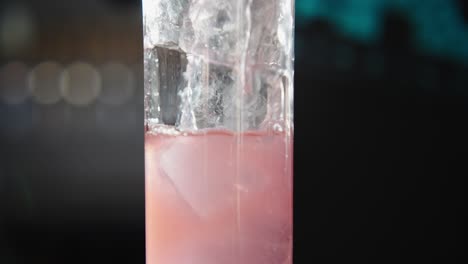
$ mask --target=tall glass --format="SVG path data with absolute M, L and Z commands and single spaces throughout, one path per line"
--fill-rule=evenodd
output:
M 294 0 L 143 0 L 144 35 L 145 93 L 146 227 L 147 264 L 292 264 L 292 224 L 293 48 Z

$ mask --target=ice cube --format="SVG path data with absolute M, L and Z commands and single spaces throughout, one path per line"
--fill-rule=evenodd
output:
M 143 0 L 144 40 L 144 47 L 152 49 L 156 46 L 165 47 L 173 49 L 179 49 L 179 40 L 181 28 L 183 25 L 183 20 L 189 6 L 190 0 Z
M 178 138 L 161 156 L 160 165 L 165 174 L 169 177 L 176 187 L 181 196 L 189 203 L 199 216 L 206 217 L 217 211 L 224 207 L 228 207 L 233 195 L 232 191 L 234 166 L 233 160 L 235 159 L 233 150 L 235 141 L 231 140 L 226 140 L 227 136 L 212 136 L 209 142 L 205 142 L 201 137 L 192 136 Z
M 293 3 L 288 0 L 167 0 L 143 0 L 145 49 L 156 50 L 163 48 L 174 50 L 187 55 L 186 67 L 182 67 L 183 71 L 183 78 L 164 79 L 176 76 L 171 74 L 163 75 L 154 70 L 154 62 L 158 56 L 146 56 L 145 79 L 160 80 L 155 83 L 168 84 L 159 86 L 148 81 L 144 84 L 148 95 L 156 98 L 145 100 L 154 107 L 146 107 L 147 118 L 162 123 L 173 124 L 184 130 L 212 127 L 224 127 L 238 131 L 256 129 L 266 120 L 281 121 L 290 117 L 292 107 L 291 102 L 286 102 L 283 98 L 292 96 L 292 80 L 293 42 L 292 38 L 293 20 Z M 166 98 L 160 90 L 168 88 L 174 90 Z M 170 59 L 167 63 L 182 64 Z M 159 67 L 169 69 L 168 65 Z M 156 64 L 166 63 L 159 60 Z M 285 81 L 287 85 L 279 85 Z

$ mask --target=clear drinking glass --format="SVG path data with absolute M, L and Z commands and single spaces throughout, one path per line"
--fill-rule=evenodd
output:
M 147 264 L 292 264 L 292 224 L 293 54 L 294 0 L 143 0 L 145 84 L 146 240 Z

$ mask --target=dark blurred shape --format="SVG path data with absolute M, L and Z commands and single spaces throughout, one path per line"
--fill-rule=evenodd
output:
M 14 105 L 20 104 L 27 100 L 29 93 L 27 83 L 27 77 L 28 71 L 27 66 L 23 63 L 14 61 L 7 64 L 0 68 L 0 101 L 5 104 Z
M 415 256 L 418 260 L 432 262 L 433 256 L 443 256 L 451 260 L 464 255 L 463 244 L 465 218 L 462 214 L 464 206 L 464 177 L 456 171 L 466 171 L 462 156 L 466 155 L 468 129 L 459 122 L 468 116 L 467 99 L 467 67 L 456 60 L 430 53 L 414 43 L 417 34 L 413 23 L 409 21 L 407 13 L 388 8 L 383 17 L 379 41 L 366 43 L 355 41 L 336 30 L 328 19 L 316 18 L 297 26 L 297 52 L 295 72 L 295 230 L 295 259 L 300 263 L 312 263 L 318 257 L 326 257 L 331 262 L 355 260 L 367 263 L 379 262 L 382 257 L 397 263 L 405 263 L 405 255 Z
M 22 1 L 2 1 L 0 8 L 0 227 L 0 263 L 110 263 L 122 261 L 144 264 L 144 177 L 143 154 L 143 113 L 141 4 L 139 0 L 124 6 L 109 2 L 92 0 L 70 1 L 45 0 L 41 1 L 26 0 Z
M 101 79 L 102 87 L 101 95 L 99 99 L 105 104 L 110 105 L 120 105 L 124 104 L 134 95 L 135 91 L 135 74 L 128 67 L 124 65 L 119 63 L 109 62 L 101 67 L 100 71 L 101 75 Z
M 403 15 L 404 14 L 395 10 L 389 10 L 384 13 L 382 26 L 381 37 L 381 42 L 384 48 L 388 50 L 394 50 L 398 52 L 406 52 L 413 47 L 413 41 L 412 37 L 414 31 L 407 17 Z
M 119 8 L 134 8 L 139 5 L 141 1 L 139 0 L 104 0 L 110 3 L 112 5 Z
M 5 7 L 0 10 L 0 50 L 2 54 L 11 57 L 17 56 L 31 48 L 37 36 L 37 31 L 35 17 L 27 5 L 24 5 L 20 3 L 14 3 L 4 5 Z
M 461 14 L 462 14 L 465 24 L 468 24 L 468 1 L 464 0 L 457 0 L 457 3 Z
M 319 34 L 323 35 L 336 34 L 336 32 L 333 27 L 331 23 L 330 23 L 325 20 L 319 19 L 315 19 L 310 21 L 307 25 L 303 26 L 302 29 L 304 29 L 304 36 L 309 36 L 312 34 Z
M 302 40 L 304 45 L 297 48 L 296 59 L 299 63 L 309 64 L 313 64 L 318 71 L 328 72 L 327 63 L 331 62 L 331 54 L 332 56 L 331 46 L 332 38 L 336 37 L 336 32 L 331 24 L 323 20 L 316 19 L 311 21 L 303 27 L 297 29 L 297 39 L 296 44 Z

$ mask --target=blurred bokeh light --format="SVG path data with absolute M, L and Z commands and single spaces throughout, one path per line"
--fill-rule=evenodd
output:
M 29 95 L 27 83 L 27 75 L 29 71 L 28 67 L 23 63 L 14 61 L 6 64 L 0 69 L 0 100 L 7 104 L 21 104 L 27 99 Z
M 0 13 L 0 47 L 3 54 L 11 56 L 19 55 L 32 45 L 31 44 L 35 41 L 36 31 L 34 17 L 27 7 L 23 5 L 17 5 L 15 2 L 10 5 L 5 7 Z
M 125 103 L 130 100 L 134 93 L 135 87 L 134 73 L 126 66 L 120 63 L 114 63 L 110 62 L 100 67 L 100 72 L 102 80 L 102 88 L 101 95 L 99 98 L 103 103 L 111 105 L 121 105 Z
M 54 104 L 60 101 L 62 97 L 60 92 L 61 86 L 61 77 L 63 73 L 63 67 L 57 63 L 53 62 L 44 62 L 34 67 L 30 73 L 28 79 L 29 89 L 32 94 L 35 101 L 40 104 Z
M 63 73 L 61 81 L 61 89 L 62 95 L 68 103 L 77 106 L 85 106 L 90 104 L 99 96 L 101 89 L 101 77 L 98 71 L 92 66 L 88 64 L 82 63 L 76 63 L 69 66 Z
M 105 263 L 119 261 L 144 262 L 144 216 L 143 135 L 142 38 L 140 1 L 83 0 L 77 1 L 37 0 L 0 0 L 0 263 Z M 77 254 L 76 248 L 81 248 L 86 254 Z M 125 233 L 118 237 L 115 227 Z M 99 256 L 109 255 L 103 262 Z

